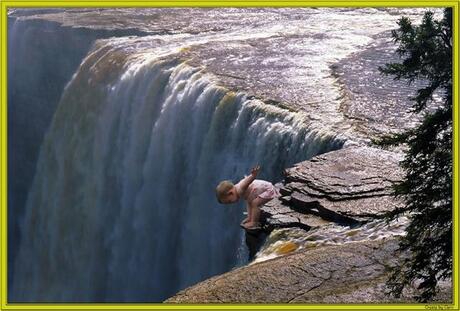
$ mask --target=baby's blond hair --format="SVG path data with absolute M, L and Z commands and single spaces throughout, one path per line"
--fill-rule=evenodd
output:
M 222 203 L 222 200 L 234 186 L 234 185 L 231 181 L 227 180 L 223 180 L 225 181 L 220 182 L 216 188 L 216 196 L 219 203 Z

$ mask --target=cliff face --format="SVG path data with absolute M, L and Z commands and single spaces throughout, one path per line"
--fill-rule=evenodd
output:
M 277 250 L 288 255 L 261 262 L 255 263 L 207 280 L 180 292 L 165 302 L 170 303 L 320 303 L 413 302 L 412 297 L 416 289 L 408 289 L 399 300 L 386 295 L 385 283 L 389 275 L 388 268 L 398 264 L 403 257 L 409 255 L 399 251 L 397 236 L 382 235 L 381 237 L 342 244 L 311 248 L 307 247 L 297 249 L 295 243 L 285 243 Z M 402 173 L 398 165 L 400 158 L 399 154 L 368 147 L 350 147 L 315 157 L 309 161 L 302 162 L 287 170 L 285 181 L 279 185 L 283 197 L 272 201 L 263 208 L 265 220 L 265 233 L 277 228 L 294 227 L 309 230 L 321 227 L 324 234 L 333 223 L 355 227 L 382 217 L 382 214 L 401 206 L 401 203 L 391 196 L 391 185 L 402 177 Z M 438 301 L 451 301 L 451 285 L 446 283 L 442 285 Z

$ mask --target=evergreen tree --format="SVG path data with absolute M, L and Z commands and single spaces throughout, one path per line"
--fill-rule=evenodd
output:
M 452 10 L 448 8 L 444 10 L 442 20 L 434 20 L 432 12 L 426 12 L 420 25 L 413 25 L 408 18 L 403 17 L 398 21 L 399 29 L 392 31 L 392 38 L 398 46 L 397 52 L 402 59 L 402 63 L 390 63 L 378 69 L 384 74 L 393 75 L 395 80 L 406 79 L 409 84 L 418 79 L 426 82 L 425 86 L 418 90 L 413 100 L 413 111 L 424 116 L 420 126 L 395 135 L 385 137 L 377 143 L 384 146 L 405 144 L 406 148 L 405 157 L 401 165 L 405 172 L 405 178 L 394 187 L 394 193 L 405 201 L 405 207 L 388 214 L 389 219 L 396 217 L 402 213 L 408 211 L 410 223 L 406 230 L 406 236 L 401 240 L 401 250 L 409 250 L 409 257 L 405 258 L 400 266 L 393 268 L 388 283 L 391 294 L 399 297 L 405 287 L 417 281 L 420 292 L 416 300 L 425 302 L 431 300 L 436 294 L 438 280 L 451 278 L 452 270 L 452 120 Z M 435 92 L 442 98 L 441 104 L 434 105 L 433 96 Z

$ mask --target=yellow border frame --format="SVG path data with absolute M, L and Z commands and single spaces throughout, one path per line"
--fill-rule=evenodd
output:
M 265 309 L 269 310 L 280 309 L 292 310 L 309 309 L 327 310 L 350 309 L 362 310 L 366 309 L 389 310 L 409 309 L 413 310 L 430 309 L 435 310 L 448 309 L 459 310 L 458 297 L 459 282 L 458 275 L 458 191 L 459 184 L 458 175 L 459 113 L 458 109 L 459 99 L 458 93 L 459 55 L 459 1 L 429 0 L 400 1 L 374 0 L 356 0 L 352 1 L 340 0 L 331 1 L 327 0 L 301 1 L 266 1 L 262 0 L 238 1 L 227 0 L 221 1 L 210 0 L 192 1 L 177 0 L 169 1 L 154 1 L 140 0 L 129 2 L 125 1 L 93 0 L 80 1 L 76 0 L 66 1 L 61 0 L 35 1 L 20 0 L 10 1 L 1 1 L 0 26 L 1 45 L 0 54 L 1 59 L 0 118 L 0 202 L 1 206 L 0 221 L 1 225 L 0 236 L 1 245 L 0 250 L 1 268 L 0 279 L 0 310 L 76 310 L 80 309 L 89 310 L 116 310 L 129 309 L 136 310 L 159 309 L 220 309 L 224 310 L 237 309 Z M 453 149 L 453 219 L 454 223 L 453 236 L 453 304 L 288 304 L 164 304 L 160 303 L 142 304 L 127 303 L 123 304 L 103 303 L 41 304 L 7 303 L 7 155 L 7 9 L 11 7 L 17 8 L 24 7 L 265 7 L 263 6 L 278 7 L 421 7 L 453 7 L 453 26 L 454 30 L 453 39 L 453 84 L 454 88 L 453 117 L 454 122 L 453 131 L 454 138 Z

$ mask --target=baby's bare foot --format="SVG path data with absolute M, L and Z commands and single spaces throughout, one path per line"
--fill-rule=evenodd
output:
M 246 228 L 244 229 L 260 229 L 261 227 L 259 222 L 255 222 L 251 221 L 252 222 L 247 222 L 242 225 Z
M 246 227 L 244 226 L 248 223 L 249 219 L 248 217 L 244 219 L 240 224 L 241 227 L 245 229 Z

